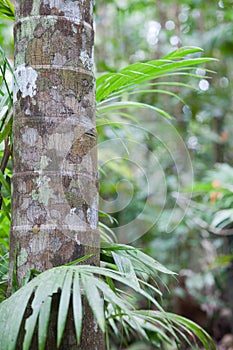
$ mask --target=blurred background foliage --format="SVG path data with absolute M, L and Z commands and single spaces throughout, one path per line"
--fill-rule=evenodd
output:
M 134 241 L 135 245 L 144 249 L 148 253 L 169 268 L 179 273 L 179 280 L 166 280 L 170 290 L 167 294 L 167 308 L 180 313 L 193 319 L 206 328 L 224 348 L 225 335 L 232 332 L 232 312 L 233 308 L 232 295 L 232 263 L 233 251 L 231 226 L 233 217 L 232 205 L 233 195 L 232 179 L 233 169 L 232 155 L 233 149 L 232 135 L 233 131 L 232 117 L 233 27 L 233 2 L 229 0 L 212 1 L 190 0 L 183 1 L 157 0 L 150 1 L 125 0 L 103 1 L 99 0 L 96 4 L 96 45 L 95 56 L 97 72 L 115 71 L 130 63 L 160 58 L 175 49 L 187 45 L 202 47 L 205 55 L 219 60 L 206 66 L 216 73 L 196 69 L 196 73 L 200 75 L 199 81 L 181 77 L 170 77 L 171 81 L 190 83 L 198 89 L 188 89 L 181 84 L 172 89 L 185 103 L 171 96 L 162 94 L 146 93 L 140 95 L 140 101 L 164 108 L 175 118 L 168 123 L 150 111 L 127 110 L 131 117 L 130 125 L 120 128 L 116 125 L 99 128 L 99 138 L 100 142 L 119 136 L 127 140 L 133 137 L 147 148 L 147 154 L 138 154 L 139 163 L 144 159 L 144 169 L 146 176 L 153 180 L 156 197 L 148 193 L 145 180 L 134 168 L 132 162 L 121 159 L 114 162 L 108 162 L 100 176 L 100 191 L 102 199 L 116 202 L 115 212 L 111 213 L 117 220 L 119 226 L 125 225 L 138 216 L 145 206 L 145 200 L 149 201 L 149 206 L 144 214 L 145 222 L 155 223 L 146 234 Z M 121 198 L 123 192 L 126 198 L 124 210 L 118 210 L 117 198 Z M 111 116 L 113 121 L 122 123 L 127 121 L 125 116 L 117 114 Z M 139 125 L 138 129 L 132 128 L 132 124 Z M 123 239 L 132 239 L 130 235 L 125 238 L 125 230 Z M 157 163 L 152 159 L 154 154 L 157 158 Z M 104 211 L 108 202 L 103 202 Z M 191 167 L 189 161 L 189 155 L 191 159 Z
M 135 62 L 157 59 L 182 46 L 197 46 L 203 48 L 205 56 L 217 58 L 218 61 L 209 63 L 205 70 L 198 68 L 194 72 L 199 75 L 199 81 L 193 77 L 171 76 L 166 80 L 171 83 L 175 80 L 177 86 L 167 85 L 170 91 L 179 96 L 181 101 L 171 94 L 145 92 L 132 96 L 133 100 L 163 108 L 174 118 L 168 122 L 152 110 L 129 108 L 103 115 L 97 120 L 100 148 L 100 209 L 115 217 L 111 222 L 103 216 L 102 221 L 113 229 L 129 224 L 143 212 L 139 229 L 143 230 L 141 237 L 137 230 L 128 233 L 117 231 L 119 240 L 140 247 L 158 261 L 179 274 L 176 280 L 165 276 L 168 289 L 164 288 L 166 309 L 188 317 L 207 329 L 223 349 L 227 349 L 226 336 L 232 333 L 233 285 L 232 259 L 233 255 L 232 229 L 233 215 L 232 203 L 233 199 L 233 162 L 232 86 L 233 64 L 232 58 L 233 44 L 233 2 L 229 0 L 181 0 L 97 0 L 95 7 L 96 45 L 95 52 L 96 76 L 106 71 L 113 72 Z M 1 170 L 0 255 L 0 281 L 2 285 L 0 299 L 4 297 L 7 275 L 7 257 L 9 245 L 10 209 L 11 145 L 10 131 L 12 102 L 7 93 L 7 81 L 2 80 L 9 75 L 1 72 L 0 85 L 1 100 L 0 104 L 1 122 L 1 146 L 0 150 Z M 13 58 L 12 26 L 1 18 L 0 29 L 0 44 L 6 54 L 1 51 L 1 67 L 11 74 Z M 120 139 L 126 150 L 126 155 L 105 161 L 101 145 L 114 139 Z M 144 147 L 138 154 L 135 164 L 129 156 L 136 147 L 134 142 Z M 131 350 L 151 348 L 145 344 L 132 342 Z M 183 83 L 193 85 L 194 89 L 188 89 Z M 148 193 L 148 178 L 150 184 Z

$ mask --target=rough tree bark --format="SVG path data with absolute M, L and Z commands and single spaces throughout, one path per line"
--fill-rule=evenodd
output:
M 14 148 L 13 158 L 14 162 L 13 180 L 11 244 L 10 257 L 10 290 L 15 270 L 19 287 L 25 275 L 33 268 L 41 271 L 70 262 L 88 253 L 95 254 L 87 262 L 93 264 L 99 264 L 99 237 L 97 228 L 98 216 L 97 164 L 95 116 L 95 94 L 93 70 L 93 0 L 17 0 L 16 5 L 16 18 L 14 30 L 15 42 L 15 69 L 16 83 L 14 89 L 14 105 L 15 115 L 13 128 Z M 74 337 L 71 333 L 69 339 L 65 339 L 60 349 L 103 349 L 102 336 L 94 332 L 94 322 L 87 308 L 84 326 L 84 336 L 81 347 L 76 347 Z M 56 349 L 50 344 L 47 349 Z

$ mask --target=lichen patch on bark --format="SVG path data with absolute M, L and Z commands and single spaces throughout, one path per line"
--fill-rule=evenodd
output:
M 87 51 L 88 50 L 84 50 L 82 51 L 81 51 L 80 55 L 80 59 L 85 68 L 88 68 L 86 69 L 91 70 L 93 67 L 93 60 L 92 58 Z
M 16 82 L 14 85 L 13 98 L 14 102 L 16 102 L 17 96 L 18 91 L 20 91 L 22 95 L 22 98 L 28 97 L 26 96 L 32 97 L 36 95 L 37 88 L 36 83 L 38 76 L 38 74 L 36 70 L 35 70 L 31 67 L 26 67 L 25 64 L 20 64 L 15 71 L 15 78 Z
M 51 180 L 48 176 L 44 175 L 40 175 L 39 177 L 34 180 L 36 185 L 37 191 L 38 191 L 37 198 L 39 202 L 46 206 L 48 206 L 50 200 L 52 199 L 56 199 L 56 197 L 51 186 L 48 184 L 52 181 Z M 35 198 L 35 195 L 34 196 Z
M 26 249 L 27 248 L 22 248 L 19 253 L 17 257 L 17 265 L 20 266 L 26 263 L 28 258 L 28 253 Z
M 61 15 L 72 19 L 72 21 L 78 24 L 79 24 L 82 18 L 82 17 L 79 6 L 77 6 L 77 2 L 76 1 L 68 0 L 64 1 L 58 0 L 44 0 L 43 3 L 44 6 L 47 7 L 47 11 L 49 8 L 51 12 L 52 13 L 56 15 Z
M 38 136 L 38 131 L 36 129 L 32 128 L 26 128 L 26 129 L 23 135 L 22 136 L 23 142 L 27 145 L 33 147 L 31 146 L 35 146 L 38 140 L 39 134 Z

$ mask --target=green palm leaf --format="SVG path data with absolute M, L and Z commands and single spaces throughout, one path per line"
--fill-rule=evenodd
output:
M 110 111 L 119 109 L 128 108 L 133 108 L 131 107 L 138 108 L 148 108 L 153 110 L 165 117 L 169 119 L 172 119 L 172 116 L 164 110 L 154 106 L 144 103 L 129 101 L 127 102 L 116 102 L 97 107 L 97 112 L 98 114 L 101 113 L 101 115 Z
M 194 336 L 196 336 L 207 350 L 216 350 L 216 345 L 213 340 L 206 331 L 194 322 L 182 316 L 175 314 L 166 312 L 166 321 L 170 323 L 175 331 L 181 335 L 185 340 L 188 344 L 192 346 L 191 342 L 185 334 L 186 333 L 192 336 L 192 340 L 194 340 Z M 164 315 L 160 311 L 148 310 L 141 310 L 139 311 L 135 311 L 136 314 L 143 315 L 149 320 L 153 322 L 157 319 L 162 321 L 163 324 L 164 320 Z
M 200 53 L 202 51 L 200 48 L 192 47 L 184 47 L 175 51 L 161 59 L 152 61 L 136 63 L 126 67 L 116 73 L 107 73 L 97 78 L 96 83 L 97 88 L 96 95 L 97 103 L 107 99 L 116 92 L 121 92 L 138 85 L 152 80 L 171 75 L 173 73 L 179 75 L 180 73 L 188 75 L 191 70 L 197 65 L 209 62 L 211 58 L 187 58 L 187 55 Z
M 0 3 L 0 18 L 14 21 L 14 7 L 10 1 L 8 0 L 1 0 Z
M 179 327 L 192 333 L 197 336 L 208 350 L 215 349 L 213 342 L 206 332 L 194 323 L 178 316 L 166 313 L 157 301 L 148 293 L 140 287 L 140 280 L 135 284 L 136 274 L 132 273 L 133 267 L 130 263 L 129 268 L 132 278 L 128 278 L 128 270 L 122 273 L 104 268 L 86 265 L 57 267 L 40 274 L 10 297 L 0 304 L 0 312 L 2 316 L 0 320 L 0 350 L 14 350 L 15 348 L 21 325 L 25 323 L 25 334 L 23 344 L 23 350 L 29 349 L 36 328 L 38 332 L 38 350 L 43 350 L 45 346 L 51 312 L 51 303 L 54 295 L 60 294 L 57 329 L 57 337 L 58 347 L 61 342 L 70 305 L 71 290 L 73 297 L 72 306 L 73 310 L 77 341 L 80 342 L 82 322 L 82 299 L 86 298 L 101 330 L 105 333 L 106 327 L 105 319 L 114 332 L 118 332 L 117 321 L 126 334 L 136 332 L 148 340 L 148 332 L 154 332 L 158 338 L 168 342 L 167 331 L 176 339 Z M 136 310 L 125 293 L 125 286 L 150 302 L 158 311 Z M 29 305 L 31 309 L 31 315 L 27 316 L 25 312 Z M 106 306 L 106 314 L 104 314 L 103 300 Z M 112 287 L 112 282 L 117 284 L 117 289 Z M 123 262 L 117 262 L 119 268 Z
M 35 295 L 32 302 L 31 306 L 32 310 L 32 314 L 26 319 L 25 328 L 26 333 L 25 334 L 23 345 L 23 350 L 29 350 L 31 342 L 35 329 L 37 322 L 38 317 L 42 307 L 48 297 L 51 295 L 58 293 L 59 290 L 62 290 L 64 281 L 68 270 L 64 269 L 58 270 L 60 269 L 54 269 L 52 274 L 46 273 L 40 275 L 22 288 L 21 287 L 20 291 L 28 286 L 31 296 L 36 288 Z M 62 329 L 58 329 L 58 333 L 62 333 Z M 33 289 L 29 288 L 29 284 Z M 16 293 L 12 296 L 14 297 Z M 10 300 L 9 298 L 6 302 Z
M 26 293 L 21 288 L 17 293 L 17 297 L 7 299 L 0 304 L 0 312 L 1 316 L 0 321 L 0 340 L 1 338 L 0 347 L 1 350 L 14 350 L 16 346 L 16 343 L 20 328 L 23 321 L 23 317 L 30 298 L 32 293 Z M 9 306 L 10 303 L 10 308 Z
M 77 342 L 80 343 L 82 326 L 82 303 L 80 287 L 79 280 L 79 275 L 78 271 L 74 271 L 73 291 L 73 309 L 74 321 L 76 333 Z
M 38 344 L 39 350 L 44 350 L 46 342 L 47 335 L 49 322 L 50 314 L 51 312 L 52 296 L 48 296 L 45 300 L 41 307 L 40 314 L 39 312 L 38 335 Z
M 96 279 L 95 277 L 89 274 L 81 274 L 81 279 L 84 290 L 86 296 L 90 306 L 102 332 L 106 331 L 105 330 L 105 321 L 103 304 L 103 300 L 99 293 L 97 286 Z
M 57 346 L 59 347 L 61 342 L 65 327 L 69 306 L 70 301 L 71 289 L 73 277 L 73 272 L 72 270 L 68 270 L 64 280 L 59 306 L 58 316 L 57 333 Z

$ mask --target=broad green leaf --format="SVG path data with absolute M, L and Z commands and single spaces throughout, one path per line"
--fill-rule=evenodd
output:
M 87 275 L 83 273 L 81 276 L 82 284 L 89 304 L 101 330 L 102 330 L 103 333 L 105 330 L 105 324 L 104 309 L 103 300 L 100 295 L 97 287 L 96 286 L 96 281 L 94 277 L 90 275 Z
M 102 291 L 105 298 L 106 299 L 113 305 L 114 304 L 119 308 L 121 309 L 124 314 L 129 315 L 130 313 L 130 307 L 129 303 L 118 295 L 110 288 L 109 288 L 108 284 L 101 280 L 94 277 L 95 281 L 95 285 Z
M 23 344 L 23 350 L 29 350 L 32 338 L 35 328 L 40 310 L 41 307 L 45 300 L 46 300 L 47 296 L 52 295 L 58 292 L 58 290 L 62 288 L 63 283 L 66 273 L 66 269 L 53 269 L 53 275 L 49 273 L 40 274 L 37 278 L 40 282 L 43 278 L 43 283 L 38 284 L 38 288 L 35 291 L 35 295 L 31 305 L 33 311 L 31 316 L 28 317 L 25 324 L 25 331 L 26 331 Z M 31 282 L 35 282 L 36 278 Z
M 204 192 L 209 193 L 209 192 L 214 190 L 214 188 L 212 184 L 211 183 L 197 182 L 191 187 L 189 187 L 185 188 L 183 192 L 197 192 L 197 195 L 199 192 L 199 194 Z M 221 190 L 221 188 L 218 188 L 218 190 Z M 215 189 L 216 191 L 216 188 Z
M 47 296 L 44 302 L 41 306 L 39 314 L 38 329 L 38 344 L 39 350 L 44 350 L 45 348 L 46 341 L 49 323 L 51 308 L 52 300 L 52 296 Z
M 73 275 L 73 271 L 71 270 L 67 270 L 67 273 L 64 280 L 59 304 L 58 316 L 57 327 L 57 346 L 59 349 L 63 335 L 65 327 L 68 312 L 69 308 L 71 290 Z
M 8 350 L 15 350 L 16 343 L 20 328 L 26 308 L 32 293 L 34 292 L 32 288 L 28 293 L 24 293 L 24 289 L 20 289 L 20 290 L 4 301 L 0 305 L 0 329 L 1 349 Z
M 73 311 L 75 328 L 76 332 L 76 337 L 79 344 L 80 342 L 81 337 L 82 321 L 82 303 L 80 287 L 79 280 L 79 275 L 78 271 L 74 271 L 73 291 Z
M 127 279 L 129 279 L 139 287 L 140 287 L 137 277 L 132 264 L 130 260 L 127 257 L 123 256 L 122 256 L 116 252 L 115 253 L 113 250 L 112 255 L 117 266 L 119 270 L 119 271 L 123 273 Z
M 142 289 L 137 287 L 136 285 L 127 279 L 123 277 L 121 273 L 116 271 L 114 271 L 114 272 L 110 270 L 105 268 L 94 267 L 84 266 L 79 266 L 80 270 L 85 269 L 85 271 L 89 271 L 93 273 L 100 274 L 103 276 L 109 277 L 116 281 L 117 281 L 131 288 L 131 289 L 145 297 L 149 301 L 156 306 L 159 310 L 163 310 L 160 304 L 148 293 Z

